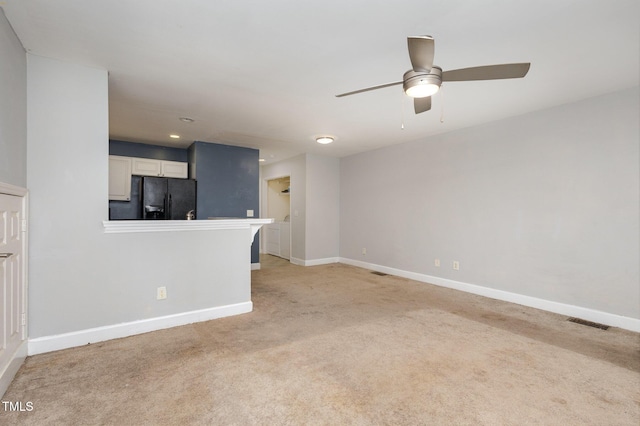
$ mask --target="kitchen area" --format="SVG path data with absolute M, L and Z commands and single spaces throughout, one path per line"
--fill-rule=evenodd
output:
M 208 220 L 225 221 L 242 219 L 246 222 L 259 222 L 259 150 L 200 141 L 193 142 L 188 148 L 179 148 L 114 140 L 109 140 L 109 221 L 171 221 Z M 251 247 L 251 265 L 259 265 L 259 239 L 257 235 Z M 131 228 L 132 224 L 121 224 L 119 229 Z

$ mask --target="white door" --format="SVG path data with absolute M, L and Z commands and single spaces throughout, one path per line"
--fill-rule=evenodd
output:
M 23 265 L 24 260 L 23 249 L 24 244 L 23 221 L 23 197 L 0 194 L 0 395 L 5 392 L 4 386 L 8 384 L 26 355 L 26 306 L 25 302 L 26 290 L 26 281 L 23 276 L 25 272 Z

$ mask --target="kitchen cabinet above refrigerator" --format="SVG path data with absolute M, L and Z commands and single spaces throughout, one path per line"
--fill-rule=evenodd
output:
M 184 162 L 171 161 L 142 158 L 132 158 L 132 175 L 165 177 L 170 178 L 182 178 L 186 179 L 188 176 L 188 163 Z

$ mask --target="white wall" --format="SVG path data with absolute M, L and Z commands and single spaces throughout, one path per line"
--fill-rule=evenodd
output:
M 639 230 L 639 90 L 635 88 L 493 123 L 348 157 L 341 160 L 340 254 L 343 258 L 451 280 L 636 319 L 640 318 Z M 460 262 L 460 271 L 451 270 L 454 259 Z M 434 266 L 435 257 L 443 263 L 439 269 Z
M 306 260 L 315 263 L 323 263 L 333 260 L 338 261 L 339 250 L 340 210 L 339 206 L 340 190 L 340 160 L 336 158 L 308 154 L 306 163 L 307 171 L 306 192 L 307 196 L 306 247 Z
M 25 51 L 6 18 L 2 9 L 0 8 L 0 157 L 0 182 L 26 188 L 26 180 L 27 168 L 26 163 L 27 129 L 26 93 L 27 88 L 26 77 L 26 55 Z
M 122 234 L 105 234 L 102 222 L 108 215 L 108 126 L 107 71 L 100 70 L 27 54 L 28 90 L 28 168 L 27 179 L 31 200 L 30 216 L 29 319 L 30 339 L 42 342 L 49 337 L 63 334 L 180 314 L 211 308 L 250 302 L 250 238 L 247 230 L 193 231 Z M 168 296 L 166 300 L 156 300 L 156 289 L 166 285 Z

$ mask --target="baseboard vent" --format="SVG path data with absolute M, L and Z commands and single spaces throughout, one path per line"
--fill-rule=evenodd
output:
M 370 273 L 380 276 L 386 276 L 389 274 L 382 272 L 377 271 L 373 271 Z
M 609 326 L 602 324 L 597 323 L 581 319 L 579 318 L 571 317 L 567 319 L 569 320 L 568 321 L 583 325 L 589 326 L 595 328 L 606 330 L 610 327 Z

